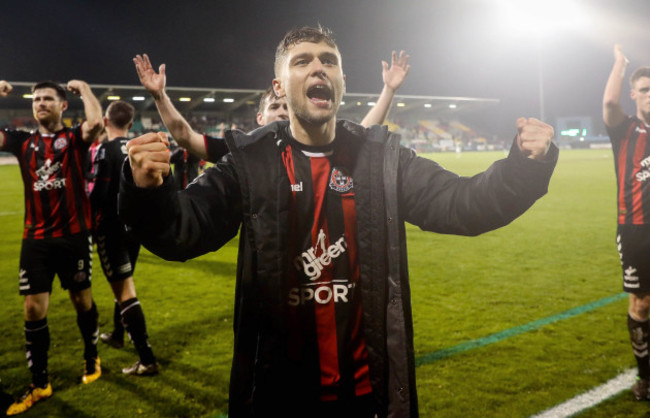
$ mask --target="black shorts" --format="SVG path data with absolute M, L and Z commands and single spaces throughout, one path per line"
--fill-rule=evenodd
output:
M 19 289 L 21 296 L 46 292 L 51 293 L 55 273 L 59 278 L 63 289 L 74 291 L 84 290 L 91 286 L 92 266 L 92 243 L 90 234 L 82 233 L 67 237 L 36 239 L 23 239 L 22 244 L 20 260 Z
M 109 282 L 114 282 L 121 281 L 133 276 L 140 247 L 139 243 L 131 234 L 127 232 L 123 224 L 117 222 L 103 224 L 98 227 L 95 235 L 98 253 L 102 268 L 106 277 Z
M 650 293 L 650 225 L 618 225 L 617 232 L 617 245 L 623 272 L 623 288 L 625 292 L 637 294 L 638 293 Z

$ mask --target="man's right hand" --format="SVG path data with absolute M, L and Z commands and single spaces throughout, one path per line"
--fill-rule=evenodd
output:
M 619 43 L 614 46 L 614 55 L 615 61 L 617 61 L 622 60 L 626 65 L 630 62 L 629 61 L 625 56 L 623 52 L 622 47 Z
M 6 97 L 13 89 L 13 87 L 8 82 L 4 80 L 0 80 L 0 97 Z
M 134 182 L 137 187 L 146 188 L 152 188 L 162 185 L 164 179 L 170 172 L 170 161 L 169 142 L 165 133 L 160 132 L 158 133 L 149 133 L 133 139 L 128 142 L 126 146 Z
M 156 100 L 160 99 L 164 93 L 166 83 L 165 64 L 160 64 L 158 74 L 154 70 L 147 54 L 140 55 L 138 54 L 133 60 L 141 83 L 150 93 Z

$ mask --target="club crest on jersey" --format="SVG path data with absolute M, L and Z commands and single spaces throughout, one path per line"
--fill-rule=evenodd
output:
M 353 188 L 353 180 L 342 168 L 334 167 L 333 166 L 330 177 L 329 188 L 337 192 L 342 193 L 347 192 Z
M 60 150 L 66 147 L 67 145 L 67 139 L 63 137 L 60 137 L 56 139 L 53 145 L 53 148 L 56 150 Z

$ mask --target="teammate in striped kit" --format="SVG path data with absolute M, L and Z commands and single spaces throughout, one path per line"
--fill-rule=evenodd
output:
M 52 390 L 47 371 L 48 353 L 50 338 L 46 315 L 54 276 L 58 275 L 63 288 L 68 290 L 77 314 L 77 321 L 85 346 L 84 352 L 85 368 L 82 378 L 82 383 L 91 383 L 101 375 L 100 361 L 97 352 L 98 324 L 97 312 L 91 293 L 92 252 L 90 203 L 85 190 L 84 163 L 87 150 L 102 129 L 101 106 L 86 82 L 74 79 L 67 84 L 67 89 L 83 98 L 86 121 L 73 128 L 65 128 L 62 122 L 62 114 L 67 108 L 66 91 L 54 82 L 40 82 L 33 86 L 33 114 L 38 124 L 38 131 L 26 132 L 6 129 L 0 132 L 0 149 L 12 153 L 17 157 L 25 186 L 25 225 L 20 260 L 20 294 L 24 295 L 26 349 L 29 368 L 32 374 L 32 384 L 22 398 L 9 407 L 6 414 L 13 415 L 24 412 L 39 400 L 51 396 Z M 6 96 L 13 88 L 4 79 L 0 84 L 0 96 Z
M 637 400 L 650 400 L 650 357 L 648 353 L 650 304 L 650 145 L 648 141 L 648 129 L 650 129 L 650 67 L 641 67 L 634 71 L 630 78 L 630 96 L 636 106 L 636 113 L 631 116 L 626 115 L 620 102 L 626 68 L 629 62 L 625 56 L 620 45 L 615 45 L 614 50 L 614 64 L 606 85 L 603 101 L 603 118 L 612 144 L 617 180 L 618 221 L 617 232 L 617 244 L 623 271 L 623 289 L 630 294 L 629 301 L 628 328 L 632 345 L 638 368 L 638 379 L 632 391 Z

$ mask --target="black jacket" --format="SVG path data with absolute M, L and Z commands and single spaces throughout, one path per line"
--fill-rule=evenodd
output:
M 126 163 L 121 185 L 120 214 L 149 250 L 168 260 L 185 260 L 217 249 L 234 237 L 241 226 L 234 324 L 235 341 L 230 393 L 230 416 L 266 415 L 274 405 L 284 414 L 288 405 L 315 403 L 318 389 L 292 378 L 301 366 L 287 363 L 282 356 L 287 328 L 284 312 L 286 299 L 284 277 L 289 264 L 287 251 L 290 185 L 280 156 L 286 140 L 287 122 L 277 122 L 258 129 L 249 135 L 236 131 L 228 132 L 226 137 L 231 153 L 183 191 L 176 193 L 169 178 L 157 189 L 139 189 L 134 186 L 129 167 Z M 405 221 L 418 226 L 423 230 L 464 235 L 475 235 L 506 225 L 520 215 L 545 193 L 559 152 L 553 145 L 545 162 L 528 159 L 514 145 L 508 158 L 496 162 L 486 171 L 470 178 L 461 177 L 399 145 L 399 137 L 379 125 L 367 129 L 347 121 L 337 121 L 337 137 L 343 134 L 359 148 L 352 172 L 355 186 L 362 309 L 362 326 L 369 357 L 371 383 L 380 416 L 400 417 L 417 416 L 413 333 L 406 251 Z

